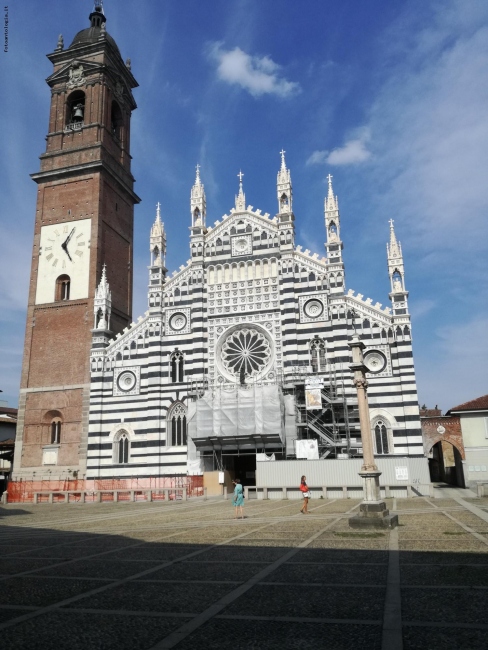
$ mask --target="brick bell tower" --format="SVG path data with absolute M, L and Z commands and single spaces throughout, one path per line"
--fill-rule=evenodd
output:
M 92 336 L 94 296 L 105 263 L 112 294 L 111 328 L 115 334 L 131 322 L 132 296 L 133 206 L 140 201 L 133 189 L 134 182 L 130 164 L 130 117 L 136 106 L 131 90 L 138 85 L 131 72 L 129 59 L 124 63 L 115 41 L 106 31 L 106 21 L 101 2 L 97 2 L 89 18 L 91 25 L 78 33 L 66 50 L 61 35 L 55 51 L 47 56 L 55 68 L 46 82 L 52 90 L 46 151 L 42 154 L 40 171 L 32 176 L 38 187 L 26 331 L 23 361 L 13 480 L 63 480 L 85 476 L 89 401 L 89 358 Z

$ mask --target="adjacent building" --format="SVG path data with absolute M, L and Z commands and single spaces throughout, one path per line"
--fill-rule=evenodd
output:
M 465 452 L 464 475 L 466 487 L 472 487 L 481 482 L 488 482 L 488 394 L 449 409 L 446 415 L 459 418 Z

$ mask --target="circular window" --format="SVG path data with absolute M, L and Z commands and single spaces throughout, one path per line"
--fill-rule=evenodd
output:
M 137 379 L 135 374 L 131 371 L 124 371 L 118 376 L 117 381 L 117 385 L 120 390 L 126 392 L 131 390 L 135 387 Z
M 364 356 L 364 364 L 370 373 L 377 373 L 381 372 L 385 369 L 387 362 L 386 357 L 380 352 L 376 350 L 368 351 Z
M 187 323 L 187 319 L 185 315 L 182 313 L 175 313 L 170 319 L 170 326 L 172 330 L 179 331 L 183 329 L 184 329 Z
M 316 299 L 313 299 L 306 302 L 304 306 L 304 311 L 307 317 L 312 318 L 317 318 L 321 316 L 324 310 L 322 302 Z
M 235 329 L 226 334 L 223 340 L 220 344 L 220 362 L 222 369 L 228 377 L 234 380 L 243 376 L 246 378 L 252 378 L 265 372 L 269 366 L 272 359 L 272 350 L 270 342 L 264 331 L 259 330 L 252 327 L 244 327 L 239 329 Z

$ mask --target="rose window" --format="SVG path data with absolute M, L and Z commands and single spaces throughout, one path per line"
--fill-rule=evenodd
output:
M 235 331 L 230 334 L 223 343 L 221 350 L 221 355 L 223 366 L 230 374 L 238 376 L 244 373 L 246 377 L 254 377 L 264 370 L 268 364 L 271 358 L 271 348 L 268 339 L 260 332 L 254 329 L 243 328 Z

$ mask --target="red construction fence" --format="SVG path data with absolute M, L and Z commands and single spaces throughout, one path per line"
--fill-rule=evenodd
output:
M 48 502 L 75 502 L 83 500 L 85 502 L 104 501 L 139 501 L 178 500 L 183 498 L 183 492 L 186 488 L 186 498 L 204 496 L 203 481 L 203 476 L 182 476 L 173 476 L 145 478 L 80 480 L 76 479 L 56 480 L 41 480 L 9 482 L 7 490 L 7 503 L 33 503 L 36 494 L 37 503 Z

